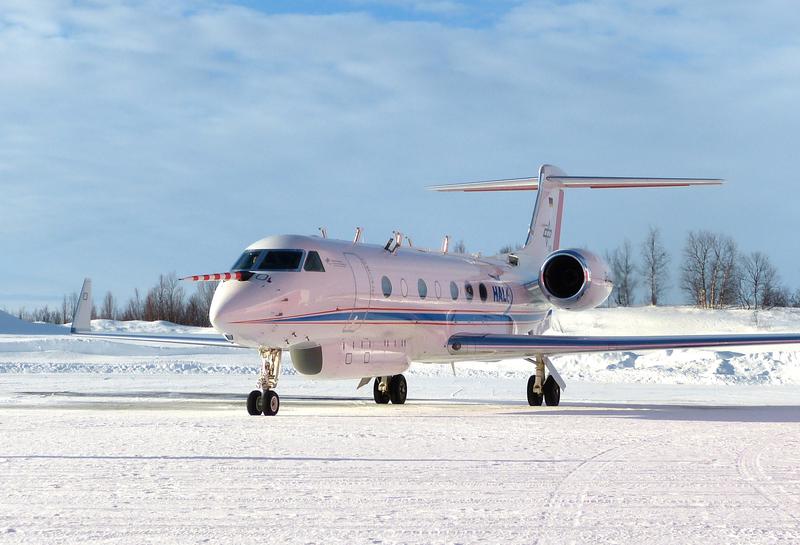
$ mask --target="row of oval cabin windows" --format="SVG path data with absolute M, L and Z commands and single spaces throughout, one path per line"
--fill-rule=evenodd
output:
M 381 280 L 382 291 L 385 298 L 391 297 L 392 292 L 392 285 L 391 281 L 387 276 L 383 276 Z M 428 298 L 428 288 L 426 282 L 420 278 L 417 283 L 418 296 L 422 299 Z M 471 283 L 465 281 L 464 286 L 464 291 L 466 299 L 470 302 L 474 297 L 474 291 Z M 449 285 L 451 298 L 456 301 L 459 297 L 459 286 L 452 280 Z M 478 294 L 481 301 L 485 302 L 488 297 L 488 292 L 484 283 L 478 283 Z M 408 287 L 405 279 L 401 279 L 401 293 L 404 298 L 408 295 Z M 439 281 L 434 281 L 434 287 L 435 295 L 437 299 L 441 298 L 441 286 Z

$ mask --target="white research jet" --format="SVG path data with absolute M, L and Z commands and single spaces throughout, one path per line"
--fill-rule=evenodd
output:
M 408 390 L 403 372 L 414 362 L 441 364 L 520 357 L 528 359 L 535 369 L 526 386 L 529 405 L 558 405 L 565 384 L 548 357 L 557 354 L 700 347 L 797 344 L 800 334 L 589 337 L 545 335 L 553 308 L 579 311 L 600 306 L 613 290 L 606 263 L 587 249 L 560 249 L 565 188 L 670 187 L 721 184 L 722 180 L 687 178 L 621 178 L 568 176 L 552 165 L 542 165 L 538 178 L 499 180 L 431 187 L 436 191 L 489 191 L 538 190 L 525 247 L 512 253 L 491 257 L 449 253 L 446 236 L 440 251 L 416 249 L 398 232 L 383 246 L 362 243 L 360 228 L 352 241 L 295 235 L 270 236 L 250 244 L 228 272 L 186 277 L 193 281 L 219 281 L 210 309 L 209 320 L 224 337 L 176 337 L 90 333 L 91 282 L 85 281 L 73 322 L 73 333 L 138 341 L 222 345 L 257 349 L 263 362 L 257 388 L 247 396 L 248 414 L 275 415 L 279 409 L 278 383 L 283 351 L 288 351 L 297 372 L 318 379 L 360 379 L 359 388 L 374 379 L 373 391 L 375 403 L 404 404 Z

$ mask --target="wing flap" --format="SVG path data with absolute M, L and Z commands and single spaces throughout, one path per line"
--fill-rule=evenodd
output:
M 465 333 L 452 335 L 448 341 L 449 354 L 469 356 L 478 355 L 516 357 L 527 357 L 537 355 L 550 355 L 601 352 L 662 350 L 680 348 L 737 347 L 769 345 L 800 345 L 800 334 L 794 333 L 768 334 L 673 336 L 600 336 L 596 337 L 582 336 L 521 335 L 470 334 Z

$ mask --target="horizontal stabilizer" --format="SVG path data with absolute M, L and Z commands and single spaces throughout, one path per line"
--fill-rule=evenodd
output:
M 553 182 L 564 188 L 580 188 L 603 189 L 627 188 L 668 187 L 680 187 L 722 184 L 724 180 L 707 178 L 655 178 L 633 177 L 596 177 L 574 176 L 547 176 L 546 180 Z M 539 178 L 515 178 L 511 179 L 494 180 L 442 185 L 428 187 L 429 190 L 443 192 L 468 192 L 537 190 L 539 186 Z

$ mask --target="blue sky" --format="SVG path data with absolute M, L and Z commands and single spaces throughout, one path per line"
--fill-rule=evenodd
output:
M 0 19 L 0 270 L 4 277 L 0 305 L 9 308 L 56 302 L 91 275 L 98 293 L 111 289 L 121 298 L 151 285 L 162 271 L 183 274 L 224 271 L 245 245 L 269 233 L 313 233 L 324 224 L 331 236 L 350 238 L 356 225 L 364 226 L 366 240 L 383 244 L 394 228 L 410 234 L 418 246 L 438 247 L 443 234 L 464 239 L 470 250 L 488 252 L 524 239 L 534 197 L 532 193 L 466 195 L 432 194 L 423 189 L 429 184 L 532 175 L 544 161 L 577 175 L 726 177 L 726 187 L 685 190 L 573 191 L 567 195 L 563 243 L 604 251 L 628 238 L 637 245 L 650 225 L 660 226 L 676 264 L 687 230 L 709 229 L 733 235 L 743 251 L 767 251 L 792 289 L 800 286 L 798 247 L 797 133 L 800 126 L 800 13 L 794 2 L 591 1 L 583 2 L 471 2 L 445 1 L 232 2 L 174 1 L 94 3 L 22 0 L 5 2 Z

